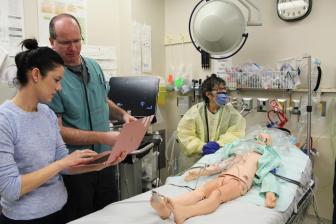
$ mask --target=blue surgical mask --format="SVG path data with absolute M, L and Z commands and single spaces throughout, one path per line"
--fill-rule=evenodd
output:
M 215 100 L 217 105 L 220 106 L 227 105 L 225 104 L 229 103 L 230 100 L 228 94 L 224 92 L 219 92 L 216 94 L 216 98 Z

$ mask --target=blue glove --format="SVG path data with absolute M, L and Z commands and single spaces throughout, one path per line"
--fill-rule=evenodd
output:
M 208 143 L 204 145 L 202 149 L 203 155 L 212 154 L 216 152 L 220 147 L 220 146 L 217 142 L 213 141 L 209 141 Z

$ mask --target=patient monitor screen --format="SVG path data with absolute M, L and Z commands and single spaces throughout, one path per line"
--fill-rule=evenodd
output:
M 120 107 L 135 117 L 142 117 L 146 116 L 155 115 L 156 104 L 159 87 L 159 79 L 155 77 L 149 76 L 135 76 L 131 77 L 127 76 L 123 76 L 121 77 L 112 77 L 109 82 L 110 86 L 110 90 L 108 95 L 109 99 L 110 99 Z

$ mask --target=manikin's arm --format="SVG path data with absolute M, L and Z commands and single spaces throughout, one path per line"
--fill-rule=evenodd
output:
M 276 180 L 274 176 L 269 174 L 265 176 L 262 185 L 262 190 L 264 189 L 266 193 L 265 194 L 265 206 L 269 208 L 273 208 L 276 206 L 276 202 L 277 198 L 276 197 L 276 193 L 272 191 L 267 191 L 266 189 L 273 185 L 274 187 L 276 183 Z M 256 140 L 258 140 L 262 142 L 266 145 L 272 145 L 272 140 L 270 136 L 270 135 L 262 133 L 260 133 L 260 134 L 256 136 Z
M 201 176 L 209 176 L 221 173 L 222 171 L 226 170 L 233 165 L 234 161 L 236 156 L 235 156 L 228 158 L 229 155 L 227 155 L 225 160 L 215 163 L 205 167 L 192 169 L 189 171 L 185 177 L 185 181 L 191 181 L 196 179 Z
M 188 172 L 184 179 L 186 180 L 184 181 L 191 181 L 196 179 L 201 176 L 208 176 L 217 174 L 223 171 L 224 169 L 224 162 L 219 163 L 213 164 L 212 165 L 202 168 L 196 168 L 189 171 Z
M 267 192 L 265 198 L 265 206 L 269 208 L 274 208 L 276 205 L 276 200 L 277 200 L 276 196 L 274 192 Z

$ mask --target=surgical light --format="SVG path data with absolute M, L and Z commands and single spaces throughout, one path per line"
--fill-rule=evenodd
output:
M 212 59 L 223 59 L 228 58 L 236 54 L 244 45 L 247 39 L 248 35 L 245 31 L 247 25 L 261 25 L 261 23 L 251 21 L 251 6 L 258 11 L 258 9 L 252 3 L 247 0 L 238 0 L 244 8 L 245 7 L 248 11 L 248 21 L 246 22 L 243 14 L 240 8 L 230 0 L 200 0 L 192 11 L 189 21 L 189 34 L 194 47 L 201 53 L 208 53 Z

